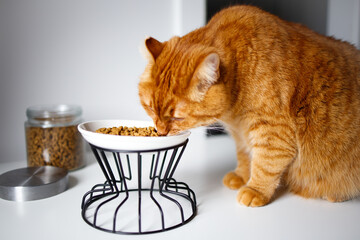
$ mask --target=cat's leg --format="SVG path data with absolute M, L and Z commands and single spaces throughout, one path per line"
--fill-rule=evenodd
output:
M 261 157 L 253 157 L 251 164 L 251 176 L 248 182 L 245 186 L 241 187 L 237 196 L 237 200 L 242 204 L 246 206 L 256 207 L 266 205 L 270 200 L 279 184 L 282 173 L 286 168 L 289 163 L 291 162 L 291 158 L 283 159 L 274 159 L 272 160 Z M 271 165 L 270 161 L 282 161 L 279 165 L 275 167 Z
M 236 128 L 228 127 L 228 131 L 232 136 L 234 140 L 236 145 L 237 157 L 237 166 L 235 170 L 227 173 L 224 177 L 223 180 L 223 184 L 230 189 L 237 190 L 241 187 L 246 184 L 246 183 L 249 179 L 250 173 L 250 159 L 249 154 L 246 150 L 246 146 L 242 135 L 240 135 L 238 131 L 234 130 Z
M 237 163 L 238 161 L 237 167 L 235 170 L 228 173 L 224 176 L 223 180 L 223 184 L 229 188 L 235 190 L 239 189 L 241 187 L 249 180 L 250 171 L 249 164 L 250 166 L 250 161 L 249 156 L 246 152 L 241 149 L 237 151 Z
M 240 188 L 237 199 L 241 204 L 254 207 L 266 205 L 270 200 L 279 184 L 282 175 L 294 158 L 296 154 L 296 150 L 293 147 L 293 140 L 290 133 L 286 133 L 287 128 L 280 130 L 272 127 L 266 126 L 257 126 L 255 131 L 253 133 L 254 139 L 254 143 L 252 151 L 251 167 L 250 178 L 246 185 Z

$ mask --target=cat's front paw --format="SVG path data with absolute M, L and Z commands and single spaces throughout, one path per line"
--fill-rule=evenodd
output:
M 266 197 L 261 193 L 247 186 L 242 186 L 244 187 L 241 187 L 237 196 L 237 198 L 238 202 L 246 206 L 257 207 L 263 206 L 267 204 L 269 202 L 269 198 Z
M 234 172 L 230 172 L 226 174 L 223 179 L 223 184 L 229 188 L 234 190 L 238 189 L 245 184 L 244 180 Z
M 329 196 L 325 198 L 328 200 L 328 201 L 333 203 L 338 202 L 343 202 L 348 200 L 347 198 L 343 197 L 335 197 L 335 196 L 333 197 Z

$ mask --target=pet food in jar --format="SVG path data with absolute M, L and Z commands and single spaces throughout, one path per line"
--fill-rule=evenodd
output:
M 82 111 L 80 106 L 72 105 L 40 105 L 29 107 L 26 112 L 27 120 L 25 123 L 26 147 L 27 153 L 27 162 L 29 167 L 36 166 L 47 166 L 47 165 L 64 168 L 68 170 L 74 170 L 84 166 L 84 143 L 77 129 L 77 125 L 81 122 L 81 117 Z

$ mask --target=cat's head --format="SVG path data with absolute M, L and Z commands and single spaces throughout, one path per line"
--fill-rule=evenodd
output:
M 174 37 L 166 42 L 160 42 L 155 39 L 150 37 L 145 40 L 144 54 L 148 60 L 148 64 L 144 72 L 140 78 L 139 89 L 139 94 L 141 103 L 148 115 L 152 118 L 159 133 L 163 135 L 173 135 L 185 130 L 214 123 L 223 113 L 226 107 L 226 93 L 225 86 L 220 80 L 220 59 L 218 54 L 215 49 L 202 46 L 197 44 L 185 43 L 178 37 Z

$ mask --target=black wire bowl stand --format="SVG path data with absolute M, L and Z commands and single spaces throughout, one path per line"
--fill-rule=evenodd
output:
M 188 139 L 180 144 L 175 146 L 166 148 L 142 151 L 111 150 L 98 147 L 90 144 L 92 150 L 106 180 L 103 184 L 97 184 L 83 196 L 81 208 L 84 221 L 94 228 L 108 232 L 120 234 L 145 234 L 161 232 L 173 229 L 181 226 L 192 220 L 195 216 L 197 212 L 196 199 L 195 194 L 185 182 L 178 182 L 172 177 L 188 142 Z

